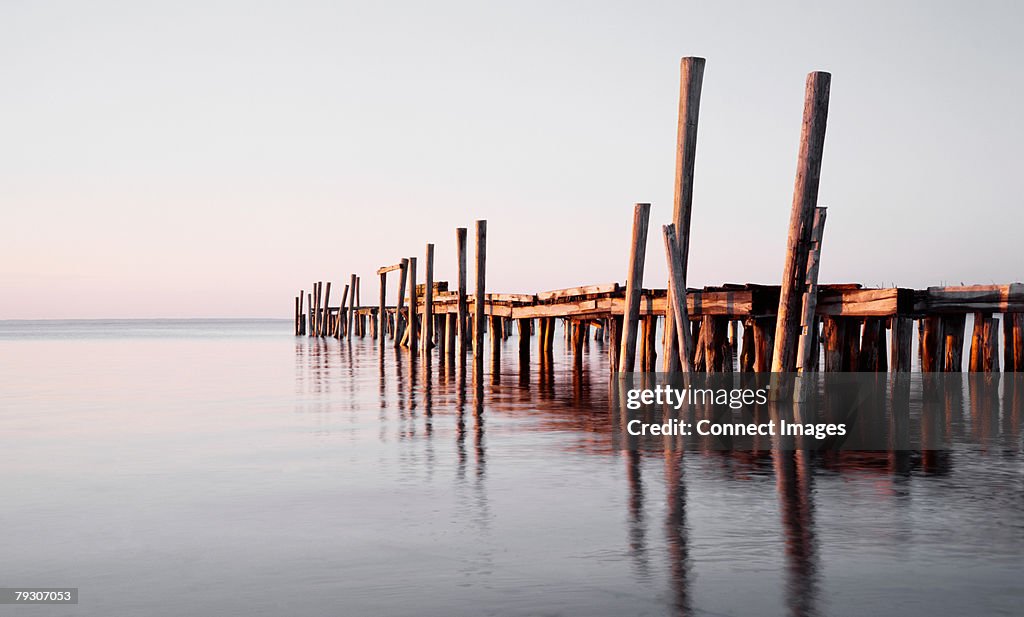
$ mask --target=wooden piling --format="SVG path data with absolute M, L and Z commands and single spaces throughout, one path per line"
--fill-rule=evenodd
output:
M 346 333 L 346 337 L 351 339 L 355 322 L 355 314 L 357 306 L 356 298 L 357 282 L 357 276 L 351 273 L 350 277 L 349 296 L 350 302 L 350 306 L 347 317 Z
M 944 320 L 943 328 L 944 334 L 944 372 L 962 372 L 962 356 L 964 344 L 965 323 L 966 319 L 966 315 L 951 315 L 943 318 Z
M 823 207 L 816 207 L 814 213 L 807 267 L 806 268 L 806 288 L 801 301 L 800 333 L 797 345 L 798 349 L 796 371 L 803 372 L 810 368 L 819 351 L 816 343 L 817 321 L 816 312 L 818 292 L 818 276 L 823 235 L 827 213 L 827 209 Z
M 300 295 L 295 297 L 294 302 L 295 306 L 294 323 L 294 333 L 296 336 L 300 335 L 300 327 L 301 305 L 300 301 L 301 295 L 300 291 Z
M 685 288 L 689 248 L 695 161 L 700 102 L 705 59 L 697 57 L 683 57 L 680 63 L 680 87 L 677 132 L 677 142 L 672 223 L 678 239 L 676 260 L 681 271 L 677 278 Z M 671 373 L 681 370 L 681 357 L 689 357 L 693 352 L 680 354 L 680 346 L 683 340 L 676 331 L 677 324 L 684 330 L 688 328 L 688 321 L 680 321 L 674 311 L 668 311 L 665 318 L 663 371 Z M 672 302 L 671 296 L 679 287 L 670 282 L 668 291 L 670 306 Z
M 800 313 L 802 297 L 807 276 L 807 266 L 813 222 L 817 200 L 827 118 L 831 75 L 825 72 L 811 72 L 806 79 L 804 112 L 791 216 L 776 325 L 772 369 L 774 373 L 791 372 L 796 369 L 796 358 L 800 328 Z
M 397 294 L 397 301 L 395 313 L 395 321 L 394 345 L 397 350 L 402 346 L 402 342 L 405 332 L 405 323 L 403 314 L 408 274 L 409 259 L 403 257 L 400 262 L 400 267 L 399 280 Z
M 619 371 L 632 372 L 634 368 L 641 295 L 650 207 L 650 203 L 637 203 L 634 208 L 632 236 L 629 254 L 629 265 L 626 282 L 625 312 Z
M 322 335 L 326 336 L 330 336 L 329 330 L 331 326 L 329 316 L 329 302 L 332 283 L 329 281 L 326 282 L 323 310 L 323 328 Z
M 665 358 L 663 365 L 665 371 L 681 370 L 685 373 L 692 372 L 693 343 L 691 337 L 686 296 L 685 270 L 682 260 L 682 252 L 678 245 L 674 223 L 662 227 L 666 253 L 668 276 L 668 294 L 667 301 L 669 308 L 666 312 L 665 329 L 663 335 L 667 341 L 668 337 L 674 334 L 677 339 L 676 345 L 664 344 L 665 353 L 675 353 L 677 357 L 674 363 Z M 674 324 L 682 324 L 677 329 Z
M 408 263 L 409 277 L 408 322 L 407 326 L 408 342 L 408 346 L 411 356 L 417 355 L 419 340 L 419 329 L 418 314 L 419 310 L 417 293 L 416 289 L 417 283 L 417 258 L 410 257 Z
M 434 298 L 433 293 L 434 279 L 433 275 L 434 257 L 434 244 L 427 242 L 425 254 L 425 292 L 423 326 L 423 337 L 422 354 L 425 358 L 430 355 L 433 342 L 434 328 L 434 319 L 433 306 Z
M 449 366 L 454 366 L 457 341 L 456 340 L 458 328 L 457 319 L 458 317 L 456 313 L 445 313 L 445 321 L 446 355 Z
M 313 294 L 312 291 L 307 293 L 307 306 L 308 312 L 307 325 L 307 329 L 309 336 L 314 336 L 315 325 L 313 303 Z
M 457 256 L 458 275 L 457 288 L 457 322 L 460 357 L 465 357 L 469 348 L 469 340 L 467 326 L 468 315 L 467 294 L 467 228 L 456 228 Z
M 355 275 L 355 281 L 352 306 L 353 312 L 356 312 L 357 326 L 357 334 L 361 339 L 365 334 L 365 327 L 364 316 L 357 311 L 361 306 L 361 297 L 360 293 L 361 287 L 361 277 Z
M 486 266 L 486 236 L 487 224 L 486 220 L 477 220 L 476 225 L 476 275 L 474 321 L 474 339 L 473 352 L 475 365 L 478 369 L 482 368 L 485 320 Z
M 335 336 L 339 339 L 344 338 L 347 327 L 346 317 L 348 309 L 347 307 L 350 290 L 350 285 L 347 283 L 343 289 L 343 293 L 340 304 L 339 313 L 337 320 L 336 332 Z
M 380 280 L 379 295 L 379 303 L 377 319 L 377 328 L 376 332 L 381 350 L 382 352 L 385 344 L 385 335 L 387 319 L 386 302 L 386 294 L 387 272 L 381 272 L 379 276 Z
M 941 372 L 945 365 L 945 337 L 943 333 L 943 319 L 939 316 L 927 316 L 923 321 L 923 327 L 920 338 L 921 372 Z
M 892 326 L 890 364 L 893 371 L 907 373 L 911 371 L 912 365 L 913 319 L 906 317 L 897 316 L 892 318 Z
M 1024 372 L 1024 313 L 1007 312 L 1003 315 L 1004 353 L 1004 364 L 1003 371 L 1008 372 Z

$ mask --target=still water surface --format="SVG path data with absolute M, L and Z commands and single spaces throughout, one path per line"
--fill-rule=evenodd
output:
M 965 444 L 923 465 L 918 458 L 898 464 L 883 454 L 826 463 L 807 453 L 696 452 L 644 453 L 617 450 L 612 440 L 604 348 L 590 340 L 582 375 L 574 373 L 562 346 L 556 349 L 553 375 L 519 375 L 515 336 L 506 343 L 498 384 L 489 373 L 479 391 L 453 371 L 396 357 L 390 346 L 382 359 L 372 338 L 347 342 L 291 337 L 291 321 L 174 321 L 0 322 L 0 586 L 79 587 L 79 606 L 0 607 L 12 615 L 617 615 L 1020 615 L 1024 604 L 1024 478 L 1020 447 L 981 448 Z

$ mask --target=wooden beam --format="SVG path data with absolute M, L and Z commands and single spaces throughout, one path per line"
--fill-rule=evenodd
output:
M 611 283 L 607 284 L 603 284 L 573 287 L 569 288 L 546 291 L 535 294 L 536 301 L 543 302 L 555 301 L 586 296 L 612 294 L 620 293 L 624 288 L 617 283 Z
M 775 336 L 772 369 L 773 373 L 793 372 L 796 368 L 796 357 L 800 327 L 800 307 L 807 274 L 807 265 L 813 221 L 817 200 L 829 101 L 830 74 L 825 72 L 812 72 L 807 76 L 803 121 L 785 263 L 783 271 Z
M 376 272 L 379 275 L 383 275 L 389 272 L 399 270 L 400 270 L 403 264 L 400 263 L 395 264 L 378 268 Z

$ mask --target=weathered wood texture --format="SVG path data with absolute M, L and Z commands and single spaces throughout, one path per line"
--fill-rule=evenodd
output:
M 622 346 L 620 352 L 619 371 L 630 372 L 634 370 L 642 284 L 645 260 L 646 245 L 650 212 L 650 203 L 637 203 L 634 208 L 634 212 L 631 242 L 628 258 L 628 266 L 625 296 L 625 310 Z
M 677 129 L 677 142 L 672 223 L 678 240 L 677 249 L 677 259 L 681 272 L 681 280 L 685 286 L 690 240 L 690 228 L 700 102 L 705 64 L 705 59 L 697 57 L 683 57 L 680 64 L 680 87 Z M 680 371 L 680 349 L 681 339 L 677 333 L 676 315 L 670 311 L 666 316 L 664 332 L 664 369 L 669 372 Z M 674 292 L 670 285 L 669 296 Z
M 788 238 L 777 317 L 772 369 L 776 373 L 795 371 L 798 339 L 800 332 L 800 308 L 807 275 L 807 268 L 814 214 L 816 207 L 827 119 L 831 75 L 825 72 L 812 72 L 806 77 L 805 100 L 801 137 Z

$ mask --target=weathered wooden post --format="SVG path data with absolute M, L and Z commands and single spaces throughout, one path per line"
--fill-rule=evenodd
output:
M 811 241 L 806 272 L 806 290 L 803 294 L 796 371 L 801 372 L 808 371 L 814 364 L 815 357 L 818 353 L 817 339 L 816 335 L 817 325 L 816 311 L 818 290 L 818 276 L 822 243 L 827 211 L 825 207 L 815 207 L 811 236 Z
M 894 372 L 909 373 L 912 367 L 912 355 L 913 319 L 908 317 L 893 316 L 891 327 L 892 332 L 891 343 L 890 364 Z
M 434 327 L 433 296 L 433 273 L 434 251 L 434 244 L 427 242 L 425 254 L 425 290 L 423 326 L 423 335 L 422 354 L 424 358 L 430 355 L 433 341 Z
M 478 371 L 482 369 L 484 333 L 485 325 L 485 294 L 486 252 L 486 236 L 487 224 L 486 220 L 477 220 L 476 225 L 476 277 L 474 323 L 474 345 L 473 349 L 475 365 Z
M 449 367 L 454 366 L 455 355 L 456 351 L 456 339 L 458 326 L 457 323 L 457 314 L 449 312 L 445 314 L 445 330 L 446 346 L 445 348 L 447 360 Z
M 354 318 L 357 306 L 356 298 L 357 282 L 357 277 L 354 273 L 350 275 L 349 294 L 350 307 L 347 316 L 346 337 L 351 339 L 354 326 Z
M 667 372 L 672 365 L 686 374 L 692 372 L 693 344 L 690 331 L 686 295 L 685 273 L 680 257 L 681 253 L 675 231 L 675 224 L 662 226 L 668 270 L 668 304 L 666 312 L 666 323 L 664 335 L 666 339 L 670 334 L 668 315 L 672 315 L 673 323 L 681 326 L 672 328 L 677 340 L 675 345 L 671 346 L 666 342 L 663 348 L 676 354 L 676 361 L 673 365 L 666 360 L 663 365 Z
M 395 318 L 394 346 L 398 350 L 402 345 L 402 340 L 404 336 L 405 328 L 405 323 L 403 315 L 403 311 L 405 299 L 409 260 L 403 257 L 400 262 L 400 268 Z
M 300 335 L 300 327 L 301 305 L 300 301 L 301 293 L 300 291 L 300 296 L 296 296 L 294 300 L 295 307 L 294 322 L 294 332 L 296 336 Z
M 387 272 L 385 271 L 379 274 L 380 281 L 379 296 L 379 304 L 377 320 L 377 333 L 379 345 L 382 353 L 385 345 L 385 335 L 387 318 L 386 311 L 386 294 Z
M 307 308 L 308 312 L 307 325 L 307 331 L 310 336 L 314 336 L 315 323 L 313 318 L 314 314 L 313 309 L 313 295 L 312 291 L 307 293 Z
M 807 277 L 807 264 L 818 192 L 827 118 L 831 75 L 826 72 L 812 72 L 807 76 L 801 137 L 791 216 L 776 325 L 772 369 L 773 373 L 793 372 L 796 368 L 798 340 L 800 333 L 800 316 L 801 302 Z
M 409 278 L 409 306 L 408 313 L 409 317 L 407 327 L 409 352 L 412 356 L 416 355 L 418 350 L 419 336 L 418 308 L 417 279 L 417 257 L 410 257 L 408 262 Z
M 315 300 L 314 319 L 313 336 L 320 336 L 320 317 L 321 315 L 320 310 L 322 294 L 321 293 L 321 282 L 315 282 L 314 287 Z
M 469 350 L 468 323 L 467 284 L 467 228 L 456 228 L 458 274 L 457 305 L 457 323 L 460 357 L 464 357 Z
M 323 318 L 322 335 L 326 336 L 330 336 L 329 330 L 331 326 L 329 316 L 329 302 L 332 283 L 327 280 L 325 291 L 323 311 Z
M 680 281 L 685 286 L 688 259 L 696 148 L 700 102 L 705 64 L 705 59 L 697 57 L 683 57 L 680 64 L 680 87 L 677 132 L 677 144 L 672 223 L 677 237 L 677 257 L 682 273 Z M 679 346 L 681 340 L 676 331 L 677 321 L 673 311 L 666 311 L 664 335 L 664 355 L 663 366 L 665 372 L 677 372 L 681 368 Z M 668 303 L 671 307 L 672 287 L 670 283 Z M 683 323 L 683 329 L 689 328 L 689 324 Z
M 632 235 L 629 257 L 629 265 L 626 283 L 624 323 L 618 370 L 621 372 L 632 372 L 634 368 L 639 315 L 650 207 L 650 203 L 637 203 L 634 208 Z
M 348 299 L 350 292 L 350 285 L 346 284 L 343 289 L 343 295 L 340 303 L 339 314 L 337 321 L 336 337 L 339 339 L 344 338 L 347 326 L 346 317 L 348 308 L 347 307 Z
M 357 322 L 357 334 L 361 339 L 365 334 L 363 315 L 359 314 L 358 310 L 361 306 L 361 297 L 360 293 L 361 285 L 361 277 L 355 275 L 355 283 L 353 297 L 353 309 Z

